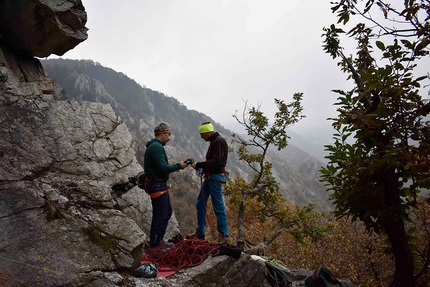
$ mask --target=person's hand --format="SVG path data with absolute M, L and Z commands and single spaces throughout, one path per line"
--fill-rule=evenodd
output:
M 190 165 L 195 169 L 196 169 L 196 162 L 195 162 Z
M 181 168 L 182 169 L 183 169 L 187 167 L 188 165 L 182 161 L 180 162 Z

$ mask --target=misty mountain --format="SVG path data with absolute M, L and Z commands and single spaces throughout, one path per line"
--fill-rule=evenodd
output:
M 305 152 L 314 157 L 323 163 L 327 163 L 327 159 L 323 158 L 328 154 L 324 149 L 324 145 L 329 144 L 332 138 L 333 131 L 331 128 L 323 129 L 319 128 L 317 129 L 311 129 L 301 130 L 300 134 L 290 129 L 287 131 L 290 138 L 288 142 L 290 146 L 300 147 L 299 149 Z
M 219 123 L 214 122 L 209 116 L 194 110 L 190 110 L 176 99 L 139 84 L 124 74 L 103 66 L 90 60 L 49 59 L 40 61 L 48 74 L 56 83 L 56 91 L 54 96 L 60 99 L 72 98 L 76 100 L 106 103 L 110 104 L 115 112 L 126 124 L 134 139 L 137 159 L 143 165 L 143 156 L 145 148 L 145 143 L 153 137 L 153 128 L 159 122 L 164 121 L 170 124 L 173 129 L 172 140 L 165 146 L 170 162 L 175 162 L 191 158 L 201 162 L 204 158 L 208 145 L 198 134 L 198 127 L 202 122 L 211 121 L 217 131 L 225 137 L 227 141 L 231 141 L 233 132 L 225 128 Z M 312 142 L 308 142 L 295 133 L 288 131 L 292 138 L 288 147 L 279 152 L 275 149 L 271 150 L 267 158 L 273 165 L 273 174 L 280 184 L 282 193 L 287 202 L 302 205 L 313 202 L 319 210 L 330 210 L 331 206 L 327 199 L 327 193 L 323 184 L 319 182 L 319 170 L 322 164 L 323 155 L 321 151 L 315 152 Z M 179 174 L 172 174 L 172 180 L 179 190 L 173 195 L 188 207 L 193 208 L 198 190 L 199 180 L 190 167 Z M 231 177 L 238 173 L 249 179 L 252 174 L 250 170 L 243 162 L 239 162 L 235 154 L 230 152 L 227 168 Z M 175 211 L 179 219 L 182 211 L 175 207 Z M 304 150 L 314 151 L 315 157 Z

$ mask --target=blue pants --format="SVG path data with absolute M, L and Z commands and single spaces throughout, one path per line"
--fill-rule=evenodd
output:
M 159 245 L 165 234 L 167 228 L 168 222 L 171 217 L 173 211 L 172 208 L 169 195 L 169 192 L 168 192 L 160 196 L 152 199 L 151 198 L 153 211 L 152 214 L 152 220 L 150 232 L 150 241 L 149 243 L 150 247 L 155 247 Z
M 227 217 L 224 203 L 223 198 L 221 182 L 222 183 L 226 182 L 224 178 L 221 174 L 212 174 L 209 179 L 207 179 L 204 181 L 199 193 L 196 204 L 198 224 L 196 231 L 198 234 L 203 235 L 205 234 L 206 226 L 206 217 L 207 203 L 210 196 L 211 198 L 214 212 L 216 216 L 217 220 L 217 229 L 223 236 L 228 237 Z

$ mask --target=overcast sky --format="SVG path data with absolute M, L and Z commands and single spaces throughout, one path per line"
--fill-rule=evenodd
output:
M 290 102 L 294 92 L 303 92 L 306 118 L 294 129 L 318 128 L 332 124 L 325 119 L 335 115 L 333 104 L 338 96 L 330 90 L 346 87 L 345 78 L 329 55 L 322 52 L 322 28 L 336 22 L 335 16 L 331 13 L 329 0 L 267 0 L 219 0 L 215 1 L 201 0 L 124 0 L 120 1 L 92 0 L 82 0 L 88 15 L 88 39 L 61 57 L 71 59 L 89 59 L 125 74 L 140 84 L 177 99 L 188 108 L 204 113 L 227 128 L 238 132 L 236 122 L 232 116 L 237 110 L 240 115 L 246 101 L 253 106 L 261 105 L 261 110 L 270 117 L 275 111 L 274 97 Z

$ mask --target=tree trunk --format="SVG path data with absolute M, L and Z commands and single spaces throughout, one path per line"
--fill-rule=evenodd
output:
M 247 194 L 244 192 L 242 192 L 242 199 L 241 203 L 239 207 L 238 218 L 238 247 L 243 250 L 244 248 L 243 244 L 239 243 L 244 241 L 242 240 L 245 239 L 245 230 L 244 223 L 245 209 L 247 198 Z
M 390 285 L 390 287 L 411 287 L 415 286 L 413 261 L 411 251 L 408 244 L 406 229 L 405 231 L 404 221 L 401 214 L 395 214 L 381 221 L 383 228 L 391 243 L 395 261 L 395 271 L 393 280 Z M 396 210 L 400 206 L 401 200 L 400 195 L 400 191 L 398 187 L 398 176 L 396 176 L 394 170 L 391 170 L 386 173 L 386 177 L 384 181 L 385 185 L 385 203 L 387 207 L 392 210 Z
M 411 252 L 409 248 L 407 240 L 407 235 L 404 226 L 403 220 L 399 217 L 396 221 L 391 218 L 389 218 L 383 221 L 383 227 L 391 243 L 393 251 L 395 262 L 395 272 L 393 280 L 390 285 L 392 287 L 404 287 L 415 286 L 414 279 L 414 273 L 413 262 Z

